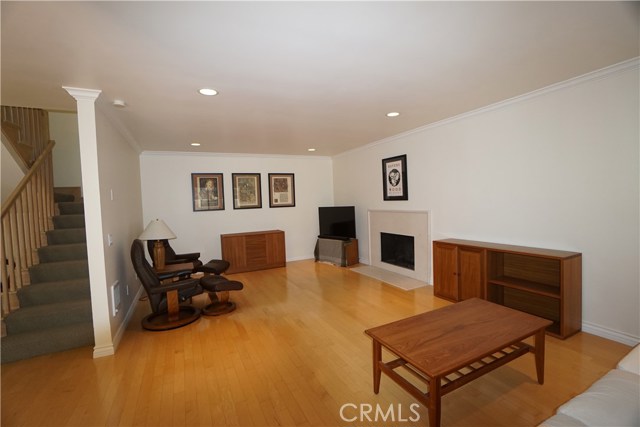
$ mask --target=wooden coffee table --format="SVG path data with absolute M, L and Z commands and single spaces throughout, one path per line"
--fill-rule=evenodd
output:
M 480 299 L 475 298 L 364 331 L 373 339 L 373 373 L 374 393 L 378 394 L 382 371 L 429 409 L 429 427 L 440 427 L 442 396 L 483 375 L 529 352 L 534 352 L 538 384 L 544 384 L 544 360 L 545 328 L 553 323 L 549 320 L 518 311 Z M 394 370 L 402 366 L 428 386 L 428 392 L 423 392 Z M 382 346 L 399 358 L 386 362 L 382 361 Z M 521 341 L 533 336 L 535 341 L 533 346 Z

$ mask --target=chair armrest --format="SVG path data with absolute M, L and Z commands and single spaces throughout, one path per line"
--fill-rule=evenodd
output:
M 185 264 L 189 263 L 193 265 L 194 269 L 202 265 L 202 262 L 198 259 L 184 259 L 180 258 L 180 259 L 169 260 L 165 261 L 166 265 Z
M 183 254 L 175 254 L 175 259 L 180 259 L 187 260 L 191 261 L 196 260 L 200 258 L 200 253 L 185 253 Z
M 161 281 L 164 280 L 177 277 L 185 276 L 189 276 L 194 271 L 191 269 L 186 269 L 182 270 L 163 273 L 156 273 L 156 275 Z
M 180 290 L 191 287 L 195 287 L 199 286 L 199 279 L 185 279 L 187 280 L 182 280 L 159 285 L 160 286 L 155 286 L 150 289 L 150 292 L 154 294 L 163 293 L 169 292 L 175 290 Z

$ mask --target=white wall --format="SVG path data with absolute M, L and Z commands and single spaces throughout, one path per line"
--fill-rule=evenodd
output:
M 602 72 L 513 101 L 424 128 L 334 158 L 335 204 L 356 204 L 357 222 L 361 259 L 368 260 L 367 209 L 431 210 L 432 239 L 451 237 L 577 251 L 583 253 L 583 321 L 585 330 L 625 342 L 640 340 L 639 295 L 640 174 L 639 169 L 639 72 L 636 60 L 633 65 Z M 402 154 L 408 155 L 409 201 L 384 202 L 382 196 L 381 159 Z
M 135 297 L 141 286 L 133 269 L 130 257 L 131 242 L 143 231 L 142 212 L 142 204 L 139 155 L 113 126 L 105 115 L 98 111 L 96 115 L 98 142 L 98 150 L 100 195 L 102 214 L 102 226 L 107 294 L 107 301 L 103 301 L 109 306 L 109 319 L 113 340 L 116 347 L 126 327 L 126 317 L 131 315 L 137 301 Z M 116 280 L 120 284 L 119 289 L 121 306 L 115 317 L 112 313 L 112 302 L 110 288 Z M 107 242 L 110 234 L 112 245 Z
M 53 163 L 54 187 L 80 187 L 82 184 L 80 161 L 80 150 L 78 130 L 78 118 L 76 112 L 49 112 L 49 122 L 50 138 L 56 142 L 53 152 Z
M 162 218 L 178 238 L 170 242 L 176 252 L 200 252 L 202 262 L 221 257 L 220 234 L 276 229 L 285 230 L 286 255 L 288 261 L 312 258 L 318 230 L 318 206 L 333 205 L 333 193 L 331 160 L 325 157 L 269 156 L 144 152 L 140 158 L 141 166 L 143 217 L 145 226 L 154 218 Z M 192 211 L 191 173 L 223 173 L 225 211 Z M 262 209 L 233 209 L 232 190 L 232 173 L 260 173 L 262 188 Z M 269 208 L 268 173 L 295 173 L 296 207 Z

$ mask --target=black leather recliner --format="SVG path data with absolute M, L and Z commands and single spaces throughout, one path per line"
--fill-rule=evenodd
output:
M 157 274 L 146 259 L 142 240 L 135 239 L 131 247 L 131 258 L 134 269 L 148 296 L 152 312 L 142 320 L 143 328 L 156 331 L 178 328 L 186 325 L 198 319 L 201 314 L 199 309 L 192 306 L 179 304 L 195 296 L 202 293 L 203 289 L 198 278 L 190 278 L 193 269 L 178 271 L 174 271 L 161 274 Z

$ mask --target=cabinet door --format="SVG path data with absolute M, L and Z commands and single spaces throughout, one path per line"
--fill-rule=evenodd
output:
M 271 233 L 266 235 L 266 245 L 267 265 L 270 267 L 285 266 L 286 264 L 285 240 L 284 236 L 284 232 L 279 232 Z
M 434 248 L 434 295 L 448 300 L 455 301 L 459 301 L 458 276 L 458 262 L 457 247 L 452 245 L 434 243 L 433 250 Z
M 230 267 L 226 273 L 230 274 L 241 271 L 244 271 L 247 265 L 246 248 L 244 236 L 221 236 L 221 242 L 222 258 L 230 263 Z
M 475 297 L 480 298 L 484 298 L 485 280 L 484 266 L 485 262 L 485 251 L 482 249 L 466 247 L 458 247 L 458 260 L 459 264 L 458 268 L 459 292 L 460 299 L 463 300 Z

